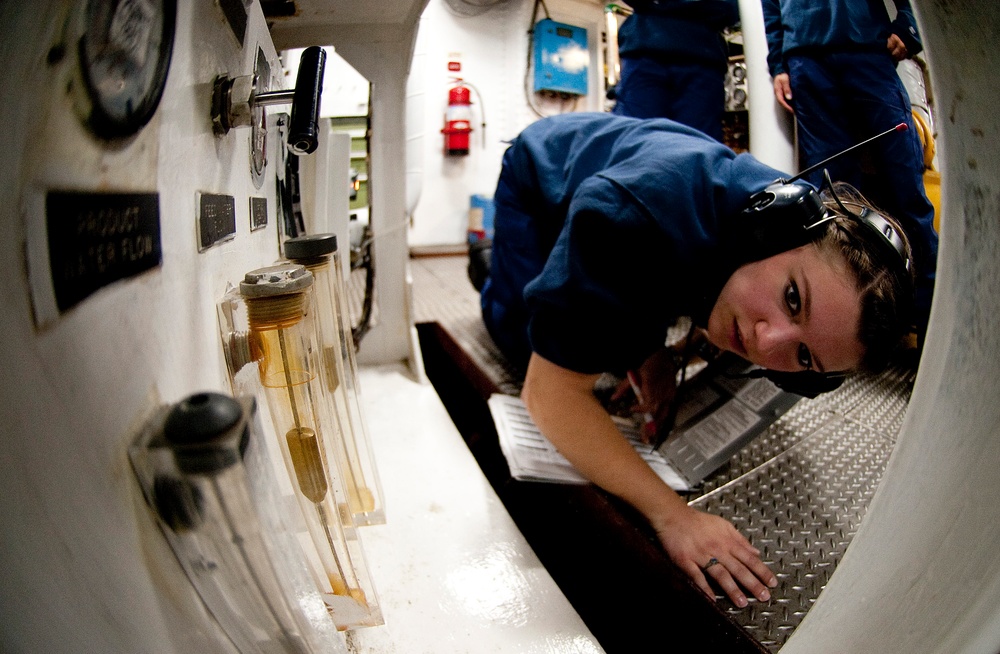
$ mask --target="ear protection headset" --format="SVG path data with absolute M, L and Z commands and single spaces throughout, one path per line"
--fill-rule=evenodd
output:
M 888 134 L 907 129 L 906 123 L 902 123 L 849 148 L 807 169 L 790 179 L 779 179 L 751 197 L 748 206 L 731 226 L 726 241 L 730 246 L 726 249 L 743 263 L 761 260 L 785 251 L 791 250 L 819 239 L 826 233 L 826 223 L 836 218 L 838 214 L 827 209 L 819 193 L 810 186 L 794 182 L 833 160 Z M 828 172 L 824 170 L 824 184 L 845 216 L 853 219 L 870 231 L 881 252 L 885 255 L 886 265 L 902 279 L 909 279 L 910 258 L 906 242 L 891 223 L 878 213 L 862 206 L 859 211 L 849 210 L 836 194 Z M 807 371 L 788 373 L 759 369 L 746 373 L 747 377 L 765 377 L 784 390 L 811 398 L 839 387 L 846 377 L 846 372 L 826 372 Z

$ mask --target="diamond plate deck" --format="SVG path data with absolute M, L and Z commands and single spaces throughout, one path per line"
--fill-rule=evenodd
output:
M 728 519 L 762 551 L 762 557 L 780 579 L 769 603 L 750 599 L 748 607 L 740 610 L 720 595 L 719 601 L 732 619 L 771 652 L 780 649 L 819 596 L 856 533 L 884 471 L 901 427 L 915 373 L 907 367 L 896 367 L 874 376 L 853 375 L 841 388 L 812 400 L 803 400 L 737 454 L 688 498 L 691 505 Z M 439 323 L 502 391 L 517 394 L 521 386 L 516 373 L 502 359 L 481 323 L 477 294 L 466 277 L 467 258 L 454 256 L 412 259 L 415 321 Z

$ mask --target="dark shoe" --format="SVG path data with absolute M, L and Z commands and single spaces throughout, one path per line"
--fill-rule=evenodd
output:
M 470 244 L 469 249 L 469 258 L 468 273 L 470 281 L 477 291 L 482 291 L 483 286 L 489 275 L 492 246 L 492 239 L 481 239 Z

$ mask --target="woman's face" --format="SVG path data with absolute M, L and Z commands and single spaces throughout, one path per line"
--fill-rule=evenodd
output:
M 858 339 L 860 316 L 860 294 L 855 288 L 853 275 L 839 255 L 823 253 L 814 243 L 739 267 L 723 288 L 708 318 L 707 339 L 718 348 L 732 352 L 757 365 L 776 371 L 793 372 L 812 369 L 821 372 L 846 371 L 858 367 L 864 350 Z

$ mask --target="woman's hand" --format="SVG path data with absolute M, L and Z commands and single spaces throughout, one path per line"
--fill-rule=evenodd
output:
M 891 34 L 887 41 L 887 49 L 890 55 L 897 64 L 908 57 L 908 50 L 902 39 L 897 34 Z
M 573 372 L 534 354 L 530 358 L 521 397 L 540 431 L 587 479 L 631 504 L 650 521 L 672 560 L 691 577 L 706 594 L 714 598 L 705 575 L 714 578 L 737 606 L 746 606 L 746 598 L 740 589 L 740 585 L 764 602 L 770 597 L 766 586 L 776 586 L 777 580 L 759 558 L 759 553 L 727 520 L 694 510 L 662 481 L 621 434 L 592 391 L 597 376 Z M 714 557 L 719 562 L 704 569 Z
M 777 579 L 760 558 L 760 552 L 729 522 L 722 518 L 685 506 L 683 510 L 675 510 L 665 519 L 651 521 L 661 542 L 674 563 L 684 571 L 706 595 L 715 600 L 715 595 L 709 583 L 710 576 L 737 607 L 744 607 L 748 604 L 743 588 L 762 602 L 770 599 L 768 588 L 777 586 Z
M 788 73 L 780 73 L 773 78 L 774 93 L 777 100 L 780 105 L 790 112 L 795 113 L 790 103 L 792 99 L 792 93 L 790 83 L 790 78 Z
M 647 415 L 647 421 L 641 434 L 645 442 L 652 442 L 661 428 L 670 428 L 664 425 L 669 417 L 671 406 L 677 390 L 676 381 L 677 367 L 675 361 L 675 352 L 670 348 L 662 348 L 644 362 L 638 370 L 628 372 L 630 378 L 623 381 L 612 396 L 612 401 L 619 401 L 630 392 L 634 392 L 635 400 L 632 410 Z

